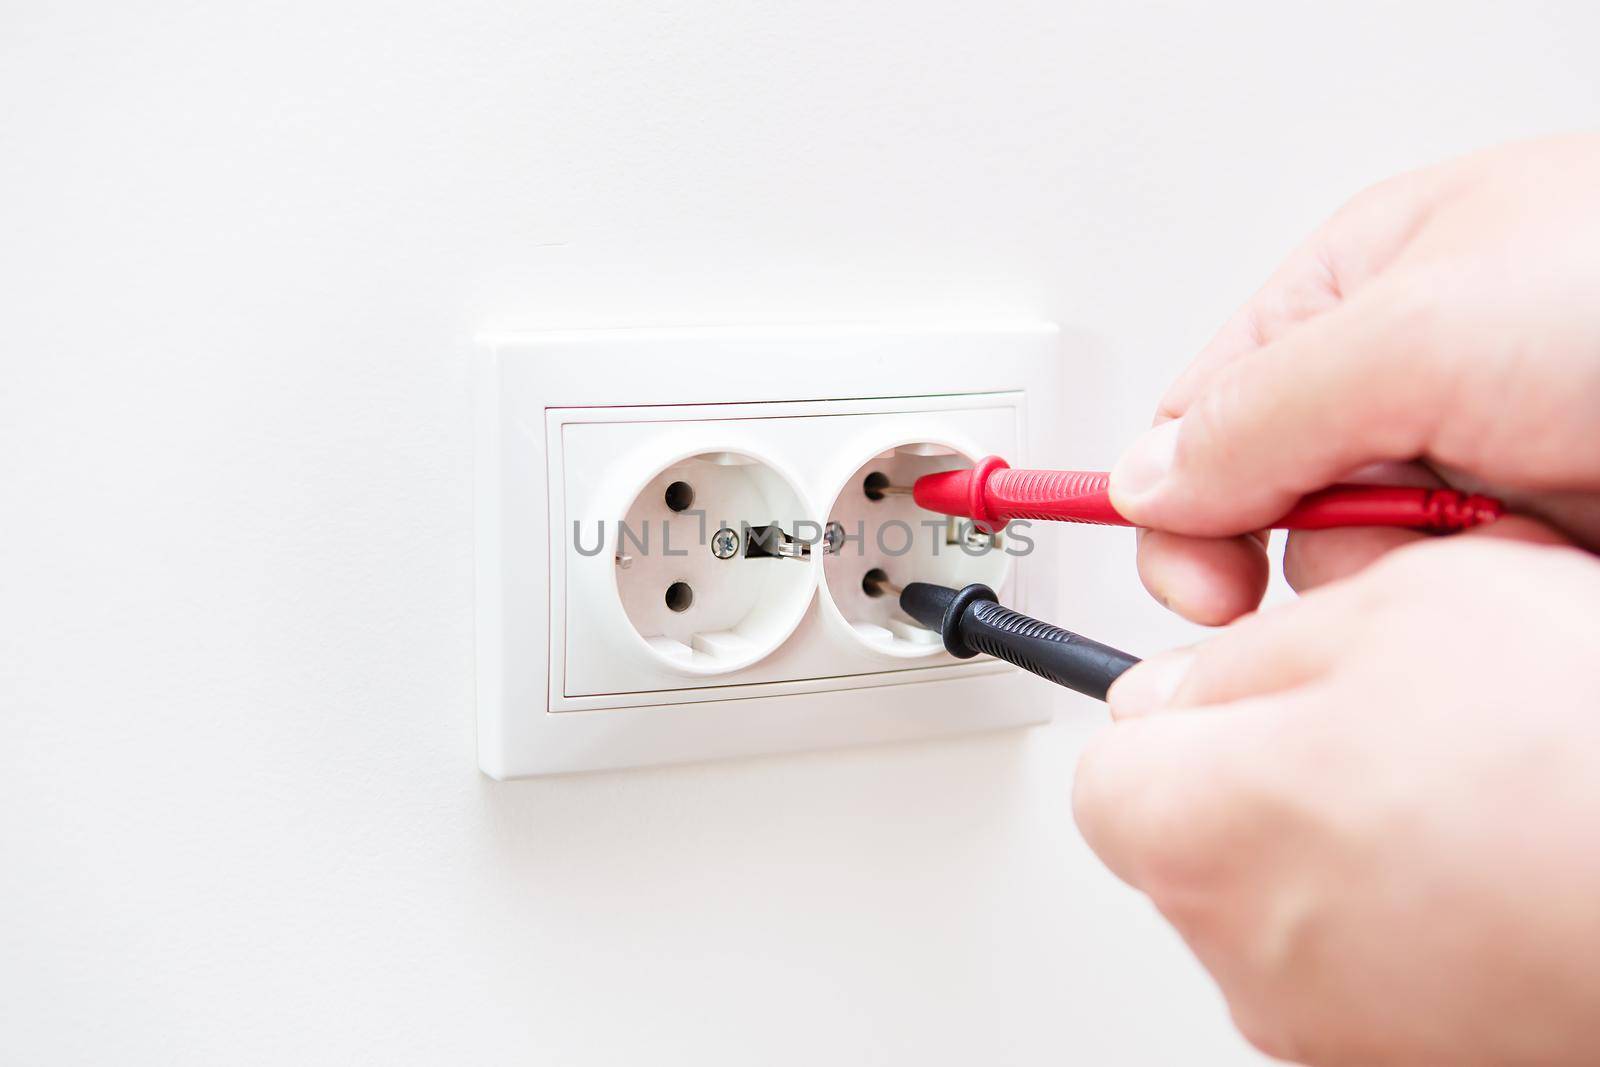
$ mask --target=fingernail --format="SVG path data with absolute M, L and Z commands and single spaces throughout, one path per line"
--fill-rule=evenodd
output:
M 1112 686 L 1106 699 L 1114 719 L 1127 719 L 1163 710 L 1171 705 L 1192 664 L 1193 654 L 1190 650 L 1182 649 L 1145 660 L 1121 676 Z
M 1149 495 L 1167 478 L 1173 465 L 1177 438 L 1181 425 L 1181 419 L 1173 419 L 1151 428 L 1135 441 L 1121 457 L 1111 472 L 1110 485 L 1114 499 L 1130 501 Z

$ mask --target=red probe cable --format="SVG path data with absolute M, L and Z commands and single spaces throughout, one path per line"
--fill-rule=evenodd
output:
M 1004 460 L 990 455 L 970 470 L 947 471 L 923 476 L 913 484 L 913 497 L 918 505 L 932 511 L 971 519 L 991 532 L 1015 518 L 1129 526 L 1133 524 L 1114 509 L 1108 494 L 1109 473 L 1102 472 L 1011 469 Z M 1433 532 L 1455 532 L 1495 520 L 1505 511 L 1502 503 L 1494 498 L 1447 489 L 1360 485 L 1338 485 L 1305 496 L 1271 527 L 1304 530 L 1356 526 L 1406 527 Z

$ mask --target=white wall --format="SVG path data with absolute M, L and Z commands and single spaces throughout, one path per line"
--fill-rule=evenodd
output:
M 1104 465 L 1145 420 L 1161 386 L 1300 234 L 1357 187 L 1395 170 L 1500 139 L 1593 123 L 1600 91 L 1594 4 L 1206 4 L 678 1 L 2 3 L 0 34 L 0 1062 L 451 1062 L 515 1058 L 550 1064 L 1113 1064 L 1250 1062 L 1211 985 L 1147 906 L 1095 866 L 1067 810 L 1073 758 L 1102 715 L 1088 704 L 1050 729 L 936 743 L 497 786 L 473 767 L 469 339 L 480 328 L 1026 314 L 1091 328 L 1105 339 L 1104 417 L 1067 464 Z M 1142 651 L 1185 636 L 1138 591 L 1127 535 L 1083 530 L 1069 623 Z

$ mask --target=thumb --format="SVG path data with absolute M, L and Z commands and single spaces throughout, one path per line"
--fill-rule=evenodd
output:
M 1358 295 L 1304 323 L 1279 340 L 1242 356 L 1220 370 L 1194 399 L 1182 417 L 1156 425 L 1133 444 L 1112 471 L 1109 488 L 1114 507 L 1137 525 L 1197 536 L 1231 536 L 1270 525 L 1306 493 L 1324 487 L 1366 464 L 1422 456 L 1448 399 L 1426 335 L 1430 325 L 1421 305 L 1392 284 L 1372 285 Z

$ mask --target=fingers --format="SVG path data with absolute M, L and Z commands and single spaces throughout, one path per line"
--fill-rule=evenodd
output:
M 1302 593 L 1356 574 L 1395 549 L 1432 539 L 1429 535 L 1409 530 L 1374 527 L 1291 532 L 1286 544 L 1283 563 L 1284 576 L 1295 590 Z M 1538 544 L 1559 545 L 1572 543 L 1564 534 L 1540 521 L 1524 516 L 1511 515 L 1456 536 L 1506 539 Z
M 1174 710 L 1206 707 L 1277 693 L 1310 683 L 1324 676 L 1346 651 L 1354 633 L 1361 629 L 1362 591 L 1346 585 L 1323 590 L 1312 596 L 1244 617 L 1202 643 L 1149 658 L 1122 675 L 1108 692 L 1107 701 L 1114 719 L 1125 721 Z
M 1139 531 L 1138 566 L 1144 585 L 1159 602 L 1188 619 L 1206 625 L 1222 625 L 1259 607 L 1271 572 L 1266 550 L 1269 531 L 1258 531 L 1240 538 L 1194 538 L 1165 531 Z M 1284 554 L 1284 571 L 1292 586 L 1301 592 L 1357 571 L 1389 549 L 1410 541 L 1417 535 L 1375 529 L 1346 532 L 1342 530 L 1291 533 Z M 1441 486 L 1436 474 L 1416 464 L 1380 464 L 1352 474 L 1351 481 L 1384 485 Z
M 1561 533 L 1534 519 L 1509 515 L 1486 526 L 1442 539 L 1404 530 L 1357 528 L 1297 534 L 1290 544 L 1299 543 L 1298 559 L 1286 559 L 1286 570 L 1298 589 L 1315 590 L 1298 600 L 1243 617 L 1202 643 L 1151 657 L 1128 671 L 1111 688 L 1106 698 L 1113 718 L 1120 722 L 1178 709 L 1208 707 L 1278 693 L 1324 679 L 1370 630 L 1375 603 L 1390 595 L 1393 584 L 1423 560 L 1439 554 L 1425 547 L 1426 556 L 1406 555 L 1416 563 L 1404 570 L 1371 571 L 1356 580 L 1344 581 L 1397 548 L 1434 543 L 1444 552 L 1448 545 L 1491 539 L 1543 545 L 1570 545 Z
M 1375 284 L 1356 298 L 1304 324 L 1277 343 L 1241 356 L 1218 372 L 1181 418 L 1157 425 L 1140 438 L 1113 469 L 1109 488 L 1114 506 L 1138 525 L 1198 536 L 1225 536 L 1272 525 L 1304 493 L 1326 486 L 1353 469 L 1375 462 L 1410 458 L 1424 453 L 1448 401 L 1450 381 L 1427 356 L 1427 320 L 1397 285 Z
M 1356 573 L 1389 551 L 1420 539 L 1425 535 L 1409 530 L 1378 527 L 1366 527 L 1292 532 L 1287 536 L 1283 561 L 1283 574 L 1293 589 L 1302 593 Z M 1444 484 L 1431 469 L 1416 463 L 1386 463 L 1372 465 L 1350 475 L 1347 480 L 1353 483 L 1381 485 L 1404 485 L 1433 488 Z
M 1118 722 L 1086 750 L 1078 766 L 1073 795 L 1075 816 L 1086 841 L 1117 876 L 1143 891 L 1175 890 L 1178 899 L 1214 884 L 1233 857 L 1260 847 L 1276 816 L 1268 780 L 1286 774 L 1285 761 L 1304 759 L 1303 746 L 1285 738 L 1326 702 L 1316 681 L 1336 654 L 1318 632 L 1318 620 L 1289 611 L 1274 619 L 1255 615 L 1202 645 L 1148 660 L 1123 676 L 1108 697 Z M 1165 692 L 1148 711 L 1184 706 L 1189 714 L 1133 714 L 1141 693 Z
M 1268 526 L 1299 494 L 1327 483 L 1343 471 L 1323 475 L 1320 484 L 1301 472 L 1305 449 L 1283 456 L 1272 453 L 1286 433 L 1294 441 L 1297 415 L 1310 404 L 1315 389 L 1329 378 L 1345 382 L 1348 392 L 1359 395 L 1359 381 L 1337 373 L 1346 343 L 1375 344 L 1368 310 L 1384 304 L 1364 298 L 1424 220 L 1446 174 L 1432 168 L 1391 179 L 1356 196 L 1294 252 L 1169 389 L 1158 410 L 1158 424 L 1140 440 L 1113 472 L 1111 488 L 1114 504 L 1138 524 L 1203 536 L 1235 535 L 1251 527 L 1237 518 L 1241 508 L 1258 516 L 1255 527 Z M 1264 410 L 1284 383 L 1301 386 L 1302 401 L 1272 421 Z M 1278 474 L 1239 502 L 1211 494 L 1244 485 L 1257 470 Z M 1363 414 L 1335 405 L 1309 433 Z M 1320 375 L 1302 374 L 1298 365 L 1308 354 L 1325 353 Z M 1380 355 L 1352 360 L 1352 369 L 1382 362 Z M 1228 424 L 1236 413 L 1254 417 L 1254 423 L 1237 427 Z M 1342 452 L 1361 456 L 1374 449 L 1353 444 Z M 1243 451 L 1260 446 L 1269 453 L 1247 457 Z M 1274 372 L 1251 386 L 1266 367 Z M 1385 406 L 1369 405 L 1375 417 Z
M 1182 417 L 1220 372 L 1246 355 L 1276 341 L 1300 323 L 1336 308 L 1346 296 L 1359 290 L 1398 254 L 1425 211 L 1437 179 L 1433 171 L 1422 171 L 1385 181 L 1356 196 L 1290 255 L 1251 299 L 1238 310 L 1169 389 L 1158 407 L 1157 424 Z M 1265 591 L 1268 569 L 1264 552 L 1239 539 L 1215 544 L 1164 533 L 1140 538 L 1139 569 L 1146 588 L 1162 603 L 1187 618 L 1208 625 L 1222 624 L 1256 607 Z
M 1323 530 L 1291 532 L 1286 542 L 1283 561 L 1283 574 L 1292 588 L 1303 593 L 1357 573 L 1388 552 L 1423 539 L 1429 535 L 1410 530 L 1378 527 L 1353 527 Z
M 1080 758 L 1073 787 L 1074 816 L 1088 844 L 1118 877 L 1146 891 L 1156 885 L 1193 886 L 1205 883 L 1236 849 L 1249 849 L 1262 829 L 1263 808 L 1251 802 L 1262 767 L 1273 767 L 1272 752 L 1285 717 L 1307 698 L 1297 694 L 1280 699 L 1247 702 L 1194 715 L 1154 717 L 1118 725 L 1100 735 Z
M 1372 186 L 1349 201 L 1288 256 L 1267 281 L 1229 320 L 1167 391 L 1158 408 L 1157 422 L 1182 416 L 1217 372 L 1240 356 L 1274 342 L 1301 323 L 1331 309 L 1362 288 L 1396 257 L 1416 228 L 1432 200 L 1440 175 L 1433 169 L 1404 174 Z
M 1140 531 L 1138 546 L 1138 569 L 1143 584 L 1158 601 L 1189 620 L 1206 625 L 1222 625 L 1258 607 L 1270 577 L 1265 532 L 1223 539 L 1200 539 L 1159 531 Z
M 1304 593 L 1364 571 L 1381 557 L 1409 545 L 1437 541 L 1437 537 L 1411 530 L 1396 530 L 1382 526 L 1350 526 L 1341 530 L 1303 530 L 1291 533 L 1283 550 L 1283 575 L 1297 592 Z M 1492 537 L 1531 544 L 1571 544 L 1570 539 L 1550 526 L 1524 515 L 1508 515 L 1453 537 Z
M 1144 659 L 1115 680 L 1107 693 L 1106 700 L 1112 719 L 1118 722 L 1125 722 L 1174 709 L 1177 693 L 1192 670 L 1197 654 L 1195 646 L 1171 650 Z

